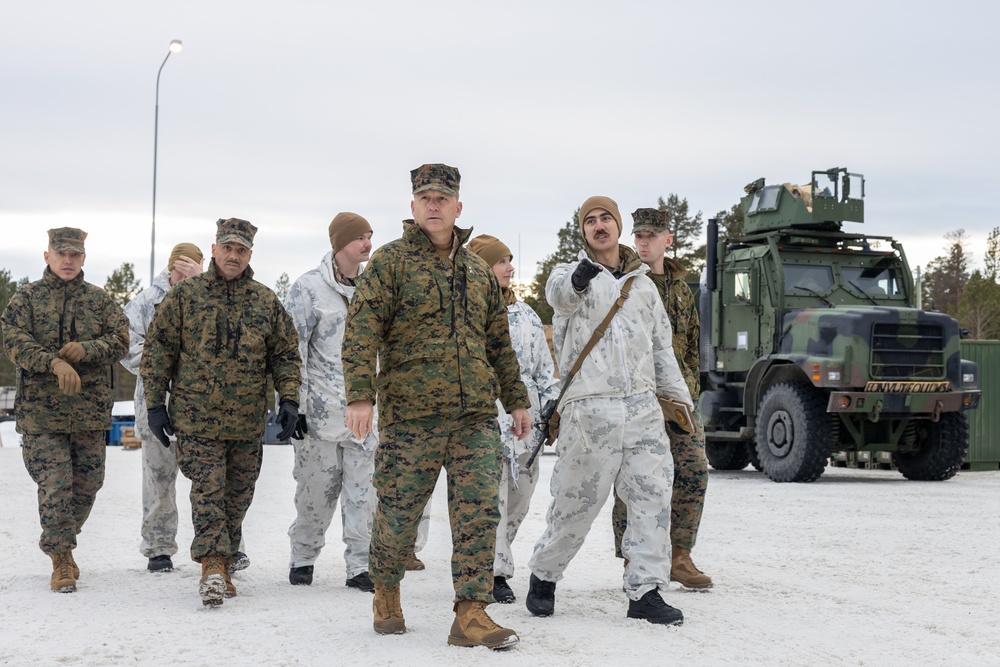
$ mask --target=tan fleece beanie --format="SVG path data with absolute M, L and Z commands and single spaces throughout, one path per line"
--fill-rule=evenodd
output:
M 469 250 L 480 257 L 491 267 L 504 257 L 513 257 L 513 254 L 507 246 L 498 239 L 492 236 L 483 234 L 471 239 L 467 246 Z
M 619 234 L 621 237 L 622 229 L 622 225 L 621 216 L 616 202 L 611 198 L 604 196 L 592 196 L 586 200 L 579 210 L 578 219 L 581 234 L 583 234 L 584 224 L 587 214 L 596 209 L 601 209 L 605 210 L 611 214 L 616 222 Z
M 168 270 L 173 270 L 176 260 L 182 256 L 189 258 L 198 263 L 201 264 L 203 260 L 203 253 L 197 246 L 191 243 L 179 243 L 172 250 L 169 257 L 167 266 Z
M 336 215 L 329 225 L 329 235 L 332 248 L 335 253 L 354 240 L 366 233 L 372 231 L 371 227 L 367 220 L 358 214 L 350 212 L 341 212 Z

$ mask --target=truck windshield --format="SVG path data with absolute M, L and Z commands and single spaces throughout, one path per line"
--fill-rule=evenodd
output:
M 875 296 L 897 296 L 902 294 L 902 289 L 895 268 L 842 267 L 841 270 L 845 284 L 865 294 Z
M 796 289 L 803 289 L 817 293 L 825 293 L 833 286 L 832 268 L 824 266 L 802 265 L 787 265 L 783 266 L 784 274 L 785 292 L 794 294 Z

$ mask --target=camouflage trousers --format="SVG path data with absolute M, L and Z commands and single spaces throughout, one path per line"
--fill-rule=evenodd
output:
M 325 544 L 325 534 L 332 522 L 339 500 L 341 504 L 342 526 L 342 539 L 346 546 L 344 554 L 347 576 L 351 577 L 369 570 L 369 554 L 375 497 L 372 481 L 374 470 L 374 452 L 352 441 L 328 442 L 307 437 L 303 440 L 291 440 L 295 450 L 293 476 L 297 483 L 294 499 L 297 516 L 288 530 L 291 547 L 289 568 L 313 565 Z
M 494 561 L 494 575 L 512 578 L 515 570 L 511 545 L 529 509 L 531 498 L 539 477 L 539 464 L 535 464 L 529 469 L 525 464 L 532 454 L 529 450 L 518 456 L 515 461 L 505 459 L 501 478 L 499 500 L 500 522 L 497 529 L 496 554 Z M 513 470 L 517 471 L 515 478 Z
M 385 425 L 380 430 L 380 444 L 376 451 L 374 483 L 378 497 L 370 551 L 371 579 L 380 586 L 394 586 L 403 579 L 407 555 L 412 552 L 421 516 L 443 466 L 447 473 L 449 514 L 453 544 L 452 577 L 456 600 L 479 600 L 492 604 L 492 565 L 499 514 L 497 497 L 501 471 L 501 448 L 495 415 L 476 416 L 445 422 L 437 419 L 416 420 Z
M 572 401 L 562 410 L 561 429 L 557 444 L 557 458 L 551 478 L 552 501 L 547 513 L 545 531 L 535 546 L 528 568 L 539 578 L 553 583 L 560 580 L 608 498 L 612 487 L 625 502 L 628 518 L 622 549 L 629 561 L 624 572 L 624 590 L 630 599 L 637 600 L 649 591 L 668 584 L 670 571 L 669 538 L 670 511 L 664 499 L 669 497 L 672 463 L 661 410 L 652 392 L 623 398 L 594 397 Z
M 203 557 L 211 555 L 230 557 L 238 550 L 242 537 L 242 523 L 253 498 L 255 484 L 260 472 L 263 450 L 260 440 L 213 440 L 184 435 L 176 443 L 179 469 L 191 481 L 190 500 L 194 533 L 191 549 L 191 559 L 199 563 Z
M 670 442 L 670 448 L 674 464 L 674 472 L 671 501 L 671 544 L 680 548 L 693 549 L 702 517 L 709 476 L 707 459 L 705 453 L 705 439 L 703 423 L 700 413 L 696 407 L 694 417 L 695 432 L 689 435 L 668 422 L 666 426 Z M 617 557 L 622 558 L 621 543 L 627 523 L 626 506 L 616 494 L 612 515 L 612 523 Z
M 176 539 L 178 527 L 178 511 L 176 501 L 176 483 L 178 468 L 175 441 L 171 440 L 170 448 L 166 448 L 156 439 L 142 441 L 142 515 L 140 552 L 147 558 L 163 555 L 173 556 L 178 550 Z
M 427 543 L 429 538 L 429 529 L 433 495 L 429 496 L 422 513 L 418 527 L 416 540 L 414 546 L 414 552 L 418 553 L 423 550 Z
M 90 514 L 98 491 L 104 483 L 106 453 L 105 432 L 98 430 L 68 434 L 55 433 L 23 435 L 22 457 L 28 472 L 37 485 L 38 511 L 42 530 L 39 546 L 45 554 L 64 553 L 77 547 L 76 538 Z

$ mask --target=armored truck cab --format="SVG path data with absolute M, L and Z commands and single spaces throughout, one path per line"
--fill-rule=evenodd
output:
M 717 222 L 710 220 L 707 265 L 700 291 L 702 388 L 701 401 L 709 462 L 717 469 L 742 469 L 750 460 L 774 481 L 810 482 L 821 476 L 829 456 L 836 451 L 891 451 L 896 468 L 908 479 L 944 481 L 958 472 L 968 448 L 968 425 L 964 411 L 978 407 L 977 367 L 960 357 L 958 322 L 945 314 L 915 309 L 914 283 L 902 246 L 891 238 L 842 231 L 843 223 L 864 221 L 864 178 L 841 168 L 813 172 L 809 184 L 766 185 L 762 178 L 746 186 L 741 205 L 745 217 L 744 234 L 720 245 Z

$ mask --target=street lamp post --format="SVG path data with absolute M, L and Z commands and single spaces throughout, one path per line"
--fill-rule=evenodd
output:
M 151 240 L 150 281 L 149 285 L 152 286 L 155 274 L 155 234 L 156 194 L 158 127 L 158 104 L 160 75 L 164 66 L 172 53 L 179 52 L 183 49 L 183 43 L 179 40 L 171 40 L 168 46 L 168 51 L 158 71 L 156 82 L 156 99 L 154 119 L 154 154 L 153 177 L 152 217 Z

